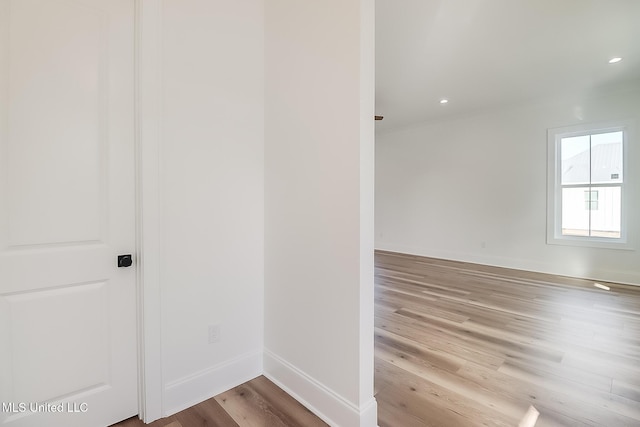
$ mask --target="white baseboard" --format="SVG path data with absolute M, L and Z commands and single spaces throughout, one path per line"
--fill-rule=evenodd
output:
M 264 353 L 264 375 L 290 395 L 331 426 L 336 427 L 377 427 L 377 403 L 374 397 L 360 408 L 285 360 L 265 348 Z
M 359 427 L 366 427 L 377 426 L 377 402 L 374 396 L 370 401 L 360 409 L 360 422 Z
M 602 269 L 596 270 L 586 274 L 581 274 L 566 267 L 535 260 L 511 258 L 506 257 L 447 251 L 428 249 L 407 246 L 390 243 L 380 243 L 375 246 L 376 250 L 386 251 L 419 256 L 428 257 L 500 267 L 534 272 L 580 278 L 590 280 L 597 280 L 617 283 L 635 286 L 640 286 L 640 276 L 635 272 L 627 272 Z
M 260 350 L 242 355 L 238 357 L 169 383 L 165 386 L 163 404 L 163 417 L 169 416 L 181 411 L 257 377 L 263 373 L 263 355 Z

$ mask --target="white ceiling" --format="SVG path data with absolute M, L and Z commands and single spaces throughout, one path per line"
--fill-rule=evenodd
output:
M 563 94 L 579 94 L 586 97 L 590 92 L 640 80 L 640 0 L 376 0 L 376 114 L 384 116 L 384 120 L 375 124 L 378 130 L 390 129 L 418 122 L 442 119 L 449 116 L 468 114 L 481 109 L 521 103 Z M 617 56 L 624 58 L 618 64 L 609 64 L 607 60 Z M 449 104 L 439 104 L 442 98 L 449 99 Z

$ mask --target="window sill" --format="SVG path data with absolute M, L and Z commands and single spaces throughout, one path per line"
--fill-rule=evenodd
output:
M 598 248 L 630 251 L 634 251 L 635 249 L 629 242 L 622 240 L 612 241 L 612 239 L 574 236 L 564 236 L 562 237 L 547 237 L 547 244 L 552 245 Z

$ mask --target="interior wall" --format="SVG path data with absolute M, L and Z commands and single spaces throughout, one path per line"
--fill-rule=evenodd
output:
M 162 2 L 161 33 L 162 106 L 160 124 L 160 268 L 159 272 L 162 312 L 162 362 L 164 415 L 173 413 L 246 381 L 262 373 L 264 281 L 264 186 L 264 8 L 262 0 L 179 0 Z M 219 343 L 209 344 L 208 325 L 220 325 Z
M 373 396 L 373 335 L 372 226 L 373 204 L 373 2 L 368 0 L 332 0 L 321 2 L 302 2 L 294 0 L 277 0 L 266 2 L 265 196 L 265 374 L 331 424 L 338 426 L 376 426 L 376 408 Z
M 640 84 L 634 84 L 614 92 L 582 95 L 482 112 L 438 122 L 420 124 L 376 135 L 376 248 L 386 250 L 565 275 L 636 284 L 640 284 L 640 260 L 638 226 L 640 175 L 640 143 L 637 127 L 640 122 Z M 547 129 L 583 123 L 592 123 L 633 118 L 637 124 L 629 148 L 629 168 L 626 172 L 627 183 L 636 199 L 631 201 L 629 223 L 636 251 L 550 245 L 546 244 L 547 166 Z

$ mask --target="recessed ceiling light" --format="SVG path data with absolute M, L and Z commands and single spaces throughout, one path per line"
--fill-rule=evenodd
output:
M 611 59 L 608 62 L 611 64 L 616 63 L 621 61 L 623 59 L 620 57 L 615 57 Z
M 449 102 L 447 99 L 441 99 L 440 102 L 441 104 L 445 104 Z

